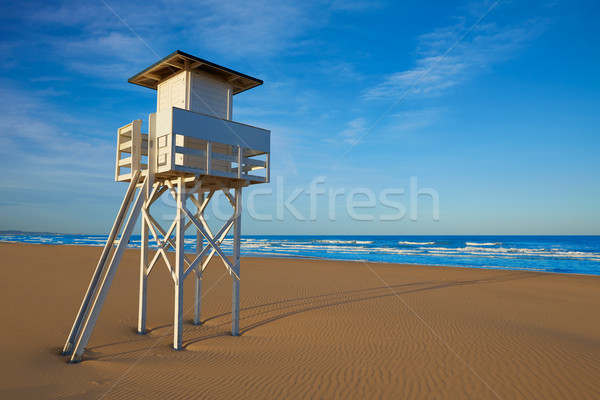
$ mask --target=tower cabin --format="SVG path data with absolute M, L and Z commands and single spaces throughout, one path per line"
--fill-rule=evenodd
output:
M 143 177 L 151 167 L 156 179 L 169 178 L 185 173 L 213 177 L 212 182 L 221 184 L 242 179 L 248 184 L 267 183 L 269 178 L 270 131 L 232 121 L 233 96 L 262 84 L 260 80 L 180 51 L 176 51 L 129 79 L 131 83 L 157 90 L 157 112 L 149 115 L 150 131 L 154 131 L 156 147 L 148 148 L 148 134 L 141 133 L 141 120 L 134 121 L 118 130 L 117 154 L 115 180 L 128 183 L 136 170 L 140 169 Z M 211 179 L 205 179 L 205 187 L 211 183 Z

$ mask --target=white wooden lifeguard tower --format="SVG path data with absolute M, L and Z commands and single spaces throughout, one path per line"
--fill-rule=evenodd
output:
M 175 286 L 174 313 L 174 349 L 182 349 L 183 302 L 184 279 L 191 274 L 195 276 L 195 304 L 194 325 L 201 322 L 201 293 L 202 273 L 215 254 L 219 256 L 232 277 L 232 335 L 239 336 L 240 234 L 241 225 L 242 187 L 269 182 L 270 131 L 232 121 L 232 99 L 234 95 L 262 84 L 260 80 L 179 51 L 176 51 L 129 79 L 131 83 L 157 90 L 157 112 L 149 115 L 148 135 L 141 132 L 142 120 L 136 120 L 118 130 L 115 180 L 130 184 L 64 348 L 63 355 L 71 355 L 70 362 L 80 362 L 116 271 L 139 215 L 142 214 L 138 333 L 146 333 L 146 304 L 148 276 L 159 259 L 163 259 L 172 276 Z M 216 233 L 211 230 L 204 217 L 204 212 L 216 191 L 222 191 L 232 206 L 232 215 Z M 152 216 L 151 207 L 165 193 L 171 194 L 176 204 L 176 217 L 166 229 Z M 190 227 L 195 233 L 195 254 L 184 254 L 184 236 Z M 220 247 L 233 226 L 233 261 L 227 258 Z M 150 260 L 149 253 L 150 233 L 159 249 Z M 175 253 L 174 266 L 166 254 L 171 248 Z M 192 211 L 187 207 L 191 203 Z

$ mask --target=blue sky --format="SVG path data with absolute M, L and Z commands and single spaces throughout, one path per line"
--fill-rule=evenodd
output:
M 177 49 L 264 80 L 264 85 L 234 97 L 234 120 L 272 130 L 272 183 L 246 189 L 245 200 L 255 189 L 253 215 L 244 216 L 244 234 L 600 234 L 600 27 L 597 23 L 600 7 L 595 1 L 408 2 L 388 1 L 265 1 L 131 2 L 99 1 L 4 2 L 0 5 L 1 97 L 0 166 L 4 172 L 0 184 L 0 228 L 75 233 L 108 233 L 127 185 L 113 182 L 116 129 L 139 117 L 145 121 L 156 106 L 156 91 L 126 83 L 129 77 Z M 167 199 L 157 212 L 173 213 Z M 319 189 L 312 198 L 307 192 L 311 184 Z

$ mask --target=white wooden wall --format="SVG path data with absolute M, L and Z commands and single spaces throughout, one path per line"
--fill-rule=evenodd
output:
M 183 109 L 187 109 L 187 75 L 185 71 L 182 72 L 159 84 L 157 90 L 157 111 L 161 111 L 166 110 L 172 107 L 175 107 Z
M 157 111 L 163 111 L 175 107 L 220 118 L 232 120 L 232 97 L 233 89 L 231 84 L 194 72 L 190 72 L 182 71 L 158 85 L 157 92 Z
M 189 110 L 195 112 L 230 120 L 232 119 L 231 111 L 232 101 L 232 85 L 194 72 L 190 75 L 191 81 L 189 97 Z

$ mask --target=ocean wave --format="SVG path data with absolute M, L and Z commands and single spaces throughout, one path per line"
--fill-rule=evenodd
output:
M 349 240 L 329 239 L 319 239 L 313 241 L 317 243 L 334 244 L 371 244 L 374 242 L 372 241 Z
M 365 250 L 365 247 L 350 246 L 332 245 L 318 245 L 312 244 L 314 245 L 304 244 L 296 244 L 282 243 L 277 247 L 287 249 L 301 251 L 305 250 L 328 251 L 356 251 Z
M 521 239 L 517 237 L 506 240 L 500 237 L 474 237 L 465 243 L 465 237 L 388 237 L 374 238 L 366 236 L 348 237 L 313 237 L 307 236 L 287 237 L 242 237 L 241 250 L 243 255 L 269 256 L 303 258 L 343 259 L 351 261 L 386 262 L 406 264 L 450 265 L 500 269 L 542 270 L 552 272 L 582 273 L 600 275 L 600 241 L 594 238 L 586 239 L 537 238 L 533 237 Z M 65 244 L 103 246 L 107 236 L 99 235 L 54 235 L 33 234 L 29 235 L 0 235 L 0 242 L 18 242 L 48 244 Z M 195 253 L 195 236 L 190 235 L 185 238 L 185 252 Z M 227 237 L 220 246 L 227 255 L 232 253 L 233 237 Z M 140 235 L 133 235 L 128 245 L 129 248 L 139 248 L 141 243 Z M 151 250 L 157 248 L 153 238 L 149 241 Z M 175 251 L 169 247 L 168 252 Z
M 383 255 L 410 255 L 421 254 L 424 252 L 418 248 L 410 249 L 401 249 L 389 247 L 379 247 L 355 246 L 349 243 L 344 245 L 337 243 L 288 243 L 271 243 L 268 247 L 264 244 L 252 243 L 243 243 L 241 248 L 250 251 L 260 252 L 263 248 L 266 251 L 275 251 L 283 253 L 296 254 L 308 253 L 312 254 L 319 253 L 335 254 L 374 255 L 380 254 Z
M 508 255 L 513 256 L 517 255 L 544 258 L 563 258 L 587 260 L 600 260 L 600 253 L 585 252 L 577 251 L 565 251 L 557 249 L 540 249 L 518 248 L 506 248 L 502 247 L 498 248 L 487 248 L 468 246 L 469 247 L 458 248 L 454 249 L 456 253 L 463 253 L 467 255 L 488 256 L 499 256 Z

